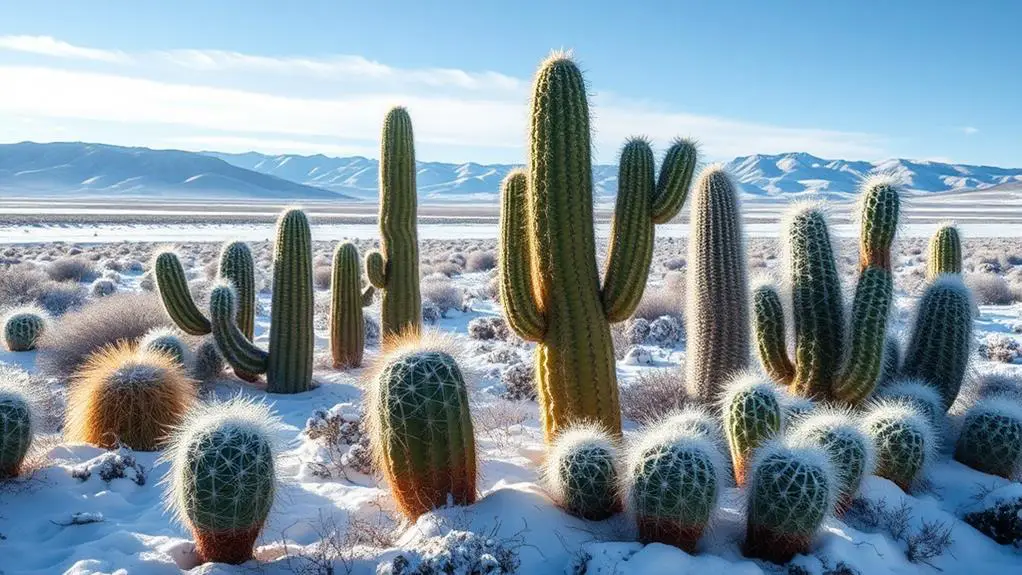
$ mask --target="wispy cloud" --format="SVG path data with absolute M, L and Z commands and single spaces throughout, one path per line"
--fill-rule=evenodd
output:
M 978 133 L 979 129 L 975 127 L 971 126 L 964 126 L 960 128 L 963 133 L 970 136 Z
M 0 37 L 0 50 L 3 50 L 63 58 L 95 61 L 113 63 L 126 63 L 132 61 L 128 55 L 120 51 L 99 49 L 76 46 L 49 36 L 8 35 Z

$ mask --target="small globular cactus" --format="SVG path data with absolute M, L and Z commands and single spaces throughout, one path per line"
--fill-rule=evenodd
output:
M 926 281 L 932 281 L 936 279 L 942 274 L 962 274 L 962 248 L 960 236 L 957 228 L 952 222 L 941 225 L 930 238 L 928 248 L 928 255 L 926 271 Z
M 252 558 L 254 544 L 273 505 L 277 484 L 275 461 L 282 425 L 267 405 L 239 397 L 228 401 L 197 406 L 173 432 L 162 460 L 171 464 L 166 479 L 165 506 L 193 533 L 199 562 L 240 564 Z
M 887 386 L 879 390 L 876 397 L 891 399 L 898 399 L 906 401 L 912 404 L 927 418 L 934 430 L 940 429 L 943 425 L 945 414 L 942 396 L 934 387 L 921 380 L 909 378 L 899 378 Z
M 333 259 L 331 286 L 331 301 L 329 325 L 329 335 L 332 360 L 335 368 L 351 368 L 361 366 L 365 348 L 365 322 L 362 308 L 371 305 L 375 288 L 371 285 L 363 290 L 361 269 L 357 247 L 352 242 L 343 242 L 336 248 Z
M 37 342 L 50 324 L 50 315 L 44 310 L 35 306 L 28 306 L 13 310 L 7 314 L 3 321 L 3 334 L 5 346 L 9 351 L 16 352 L 30 351 L 35 349 Z
M 863 423 L 864 428 L 873 440 L 876 454 L 876 465 L 875 474 L 890 480 L 899 486 L 903 491 L 909 491 L 913 483 L 934 456 L 936 441 L 933 428 L 925 415 L 912 403 L 903 399 L 879 400 L 872 405 L 866 414 Z
M 825 408 L 800 420 L 791 433 L 791 442 L 804 442 L 822 447 L 830 457 L 836 474 L 837 499 L 835 512 L 840 515 L 847 511 L 864 478 L 872 474 L 875 466 L 875 449 L 872 438 L 863 431 L 851 412 L 833 408 Z
M 833 465 L 826 451 L 817 445 L 805 444 L 800 445 L 775 439 L 761 447 L 758 451 L 752 465 L 748 490 L 747 531 L 743 551 L 745 555 L 781 564 L 789 562 L 796 554 L 807 552 L 814 537 L 824 520 L 834 508 L 839 482 Z
M 557 505 L 572 515 L 591 520 L 603 520 L 620 511 L 618 453 L 616 440 L 602 428 L 592 424 L 579 424 L 567 428 L 558 436 L 549 451 L 543 469 L 543 482 L 549 494 Z
M 749 466 L 754 456 L 754 452 L 761 444 L 782 432 L 784 423 L 782 390 L 775 384 L 764 377 L 753 372 L 738 374 L 726 387 L 720 405 L 725 432 L 730 450 L 736 483 L 740 486 L 745 486 Z
M 690 432 L 702 435 L 723 449 L 727 449 L 727 443 L 719 420 L 704 408 L 697 406 L 690 405 L 678 410 L 672 411 L 663 417 L 656 425 Z
M 17 477 L 33 440 L 35 432 L 35 398 L 32 393 L 28 374 L 20 370 L 6 366 L 0 366 L 0 480 Z
M 676 546 L 689 553 L 693 553 L 710 520 L 724 486 L 725 462 L 718 447 L 711 438 L 696 427 L 684 428 L 666 421 L 648 430 L 627 452 L 623 482 L 623 498 L 630 515 L 636 524 L 640 541 L 644 543 L 657 542 Z
M 147 332 L 139 342 L 138 347 L 143 350 L 151 350 L 168 354 L 179 364 L 184 367 L 189 367 L 192 363 L 192 352 L 183 338 L 181 333 L 174 329 L 165 327 L 157 327 Z
M 215 341 L 211 336 L 207 336 L 197 345 L 193 355 L 191 370 L 192 377 L 198 381 L 203 382 L 214 380 L 222 374 L 226 367 L 226 362 L 216 346 Z
M 372 449 L 379 467 L 383 472 L 398 507 L 405 516 L 413 520 L 425 513 L 448 504 L 467 505 L 475 502 L 477 473 L 475 444 L 464 375 L 456 360 L 444 350 L 442 341 L 424 333 L 405 332 L 402 340 L 392 340 L 392 346 L 380 361 L 380 366 L 370 385 L 367 410 Z
M 1022 406 L 1010 399 L 997 397 L 980 401 L 966 413 L 954 454 L 956 460 L 979 471 L 1009 479 L 1015 479 L 1022 470 Z

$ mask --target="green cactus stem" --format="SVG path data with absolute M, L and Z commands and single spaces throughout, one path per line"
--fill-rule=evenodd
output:
M 331 302 L 329 328 L 330 345 L 334 368 L 348 368 L 361 366 L 364 352 L 365 340 L 364 316 L 362 308 L 371 304 L 375 289 L 371 284 L 362 290 L 362 277 L 358 251 L 355 245 L 349 242 L 344 242 L 337 247 L 334 254 L 331 284 Z
M 935 281 L 941 274 L 962 274 L 962 249 L 960 236 L 957 227 L 953 224 L 947 223 L 941 225 L 930 238 L 928 248 L 928 255 L 926 273 L 926 280 L 930 282 Z
M 729 383 L 725 390 L 721 405 L 724 428 L 730 450 L 736 483 L 740 486 L 745 486 L 749 466 L 753 458 L 755 449 L 766 441 L 781 433 L 783 426 L 782 392 L 779 387 L 755 373 L 741 373 Z
M 1009 399 L 996 397 L 979 402 L 966 413 L 959 438 L 955 448 L 954 459 L 979 471 L 1009 479 L 1014 479 L 1022 469 L 1022 406 Z

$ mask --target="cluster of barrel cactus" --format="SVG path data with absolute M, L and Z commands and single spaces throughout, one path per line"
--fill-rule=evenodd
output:
M 3 320 L 3 337 L 5 346 L 9 351 L 16 352 L 30 351 L 35 349 L 37 342 L 47 328 L 50 322 L 49 314 L 44 310 L 36 306 L 29 306 L 11 310 Z

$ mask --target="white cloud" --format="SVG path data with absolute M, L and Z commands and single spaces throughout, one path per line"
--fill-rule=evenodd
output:
M 964 134 L 969 135 L 973 135 L 979 132 L 978 128 L 971 126 L 965 126 L 960 128 L 960 129 Z
M 132 61 L 128 55 L 120 51 L 107 50 L 75 46 L 48 36 L 6 35 L 8 36 L 0 36 L 0 50 L 4 50 L 62 58 L 77 59 L 113 63 L 126 63 Z

